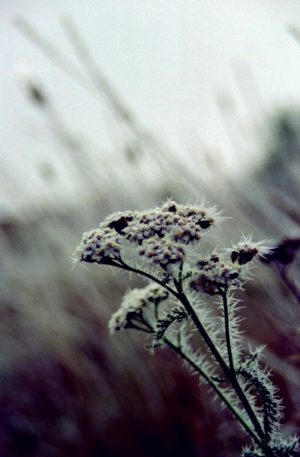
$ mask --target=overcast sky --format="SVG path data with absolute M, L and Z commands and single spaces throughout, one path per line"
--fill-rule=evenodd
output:
M 86 133 L 97 143 L 108 149 L 114 147 L 105 118 L 105 110 L 57 68 L 15 28 L 14 22 L 17 17 L 23 17 L 42 32 L 68 56 L 76 62 L 73 51 L 64 34 L 60 21 L 63 16 L 71 16 L 88 44 L 95 59 L 104 73 L 131 109 L 146 126 L 182 153 L 187 149 L 201 147 L 223 150 L 225 157 L 225 165 L 236 170 L 240 155 L 256 154 L 255 149 L 247 143 L 260 120 L 275 108 L 290 105 L 298 106 L 300 102 L 300 46 L 288 32 L 288 25 L 300 26 L 300 2 L 296 0 L 225 0 L 118 0 L 1 0 L 0 33 L 1 120 L 0 129 L 1 204 L 5 206 L 5 200 L 31 198 L 42 186 L 36 172 L 37 167 L 52 154 L 52 146 L 42 114 L 26 101 L 17 75 L 25 69 L 41 82 L 54 100 L 61 114 L 75 131 Z M 218 103 L 228 110 L 231 97 L 235 102 L 234 115 L 230 117 L 228 111 L 225 124 Z

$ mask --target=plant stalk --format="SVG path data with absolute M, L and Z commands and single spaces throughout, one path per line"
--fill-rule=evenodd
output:
M 115 263 L 116 266 L 143 276 L 157 283 L 168 291 L 180 301 L 190 316 L 193 322 L 207 346 L 222 369 L 227 379 L 228 380 L 238 396 L 248 416 L 251 421 L 256 432 L 256 434 L 252 431 L 251 436 L 263 451 L 267 457 L 274 457 L 274 455 L 268 446 L 265 444 L 266 438 L 265 434 L 261 427 L 251 406 L 237 379 L 235 375 L 227 365 L 212 341 L 199 319 L 194 309 L 185 294 L 182 287 L 182 265 L 179 276 L 179 282 L 174 278 L 174 284 L 176 288 L 176 291 L 151 274 L 130 266 L 121 259 L 119 259 L 119 264 Z

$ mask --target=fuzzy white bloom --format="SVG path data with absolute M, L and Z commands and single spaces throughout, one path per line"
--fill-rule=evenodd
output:
M 109 216 L 101 223 L 99 228 L 84 234 L 81 242 L 74 255 L 75 261 L 94 263 L 109 263 L 109 259 L 118 259 L 121 255 L 121 248 L 125 241 L 132 243 L 137 248 L 144 246 L 138 251 L 139 257 L 144 255 L 147 259 L 151 258 L 154 264 L 158 265 L 165 269 L 167 265 L 181 262 L 184 257 L 184 245 L 191 243 L 197 243 L 210 227 L 217 223 L 220 217 L 215 209 L 205 209 L 187 205 L 180 205 L 169 199 L 161 208 L 144 211 L 131 211 L 117 212 Z
M 169 294 L 164 288 L 151 284 L 141 289 L 137 288 L 130 291 L 124 296 L 120 307 L 112 316 L 108 326 L 111 333 L 129 327 L 133 320 L 140 321 L 142 320 L 144 311 L 147 311 L 146 308 L 156 306 L 161 302 L 168 299 Z
M 84 234 L 80 244 L 76 250 L 74 256 L 75 261 L 91 263 L 106 263 L 109 259 L 120 258 L 121 238 L 116 233 L 112 233 L 111 229 L 105 228 L 103 229 L 95 229 L 85 233 Z
M 123 232 L 127 239 L 141 245 L 143 241 L 155 236 L 161 239 L 167 237 L 177 242 L 187 243 L 199 241 L 202 234 L 210 228 L 214 223 L 214 219 L 212 215 L 207 214 L 205 210 L 188 206 L 178 205 L 174 202 L 170 201 L 159 209 L 150 210 L 138 213 L 136 213 L 134 218 L 128 222 L 128 226 L 123 228 Z
M 198 260 L 196 264 L 196 271 L 193 272 L 193 278 L 190 282 L 189 285 L 191 289 L 197 292 L 213 295 L 220 294 L 220 288 L 239 287 L 241 282 L 240 280 L 241 270 L 239 266 L 227 261 L 226 256 L 214 253 L 209 256 Z
M 144 241 L 142 245 L 138 250 L 139 255 L 148 259 L 155 265 L 159 265 L 162 269 L 168 270 L 168 266 L 181 263 L 185 257 L 185 253 L 184 246 L 173 242 L 167 239 L 160 239 L 156 236 Z

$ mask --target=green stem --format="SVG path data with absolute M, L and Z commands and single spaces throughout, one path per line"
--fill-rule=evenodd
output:
M 220 293 L 223 301 L 224 313 L 225 330 L 225 334 L 227 349 L 229 364 L 232 375 L 232 376 L 236 377 L 235 372 L 233 357 L 231 342 L 230 329 L 229 316 L 229 312 L 227 296 L 227 289 L 224 290 L 220 289 Z
M 218 363 L 223 370 L 226 377 L 231 384 L 233 388 L 236 392 L 248 415 L 255 429 L 257 434 L 261 440 L 260 447 L 264 446 L 262 443 L 264 442 L 266 437 L 256 416 L 253 410 L 236 377 L 231 371 L 227 365 L 212 341 L 199 319 L 195 311 L 184 293 L 182 289 L 182 285 L 176 280 L 174 280 L 174 283 L 178 292 L 178 298 L 181 302 L 191 317 L 197 329 Z
M 120 262 L 113 264 L 128 271 L 134 272 L 151 280 L 157 283 L 166 289 L 181 302 L 187 311 L 196 327 L 209 349 L 224 372 L 225 375 L 238 396 L 248 416 L 252 423 L 256 433 L 252 432 L 251 437 L 254 434 L 256 442 L 265 453 L 267 457 L 274 457 L 269 447 L 265 444 L 266 438 L 265 434 L 250 404 L 237 379 L 235 375 L 232 375 L 231 371 L 215 346 L 199 319 L 195 311 L 186 296 L 183 290 L 181 281 L 174 280 L 176 291 L 149 273 L 143 271 L 130 266 L 121 259 L 118 260 Z M 180 268 L 179 278 L 182 278 L 182 264 Z
M 182 349 L 171 342 L 168 338 L 164 337 L 163 339 L 164 343 L 174 351 L 194 369 L 204 379 L 220 398 L 231 412 L 233 415 L 246 431 L 259 446 L 261 446 L 260 441 L 256 435 L 253 431 L 240 415 L 233 405 L 231 404 L 223 393 L 213 381 L 211 377 L 196 364 Z M 155 332 L 154 328 L 143 318 L 143 323 L 147 326 L 149 330 L 145 332 L 149 333 L 149 331 L 153 333 Z
M 154 282 L 158 283 L 160 286 L 164 288 L 174 296 L 178 299 L 179 299 L 177 292 L 162 281 L 155 277 L 149 273 L 143 271 L 130 266 L 127 264 L 120 258 L 119 260 L 118 258 L 118 264 L 115 260 L 112 264 L 111 262 L 110 265 L 118 267 L 128 271 L 133 272 L 137 274 L 145 277 L 149 279 Z
M 188 363 L 197 371 L 199 375 L 203 377 L 205 380 L 220 398 L 230 411 L 233 415 L 246 431 L 259 446 L 261 446 L 261 442 L 257 436 L 251 428 L 244 420 L 233 406 L 224 395 L 223 393 L 218 387 L 204 371 L 192 360 L 178 347 L 176 346 L 170 341 L 166 338 L 164 338 L 164 342 L 180 356 L 184 360 Z

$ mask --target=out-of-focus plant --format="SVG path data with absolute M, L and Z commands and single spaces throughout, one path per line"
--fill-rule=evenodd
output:
M 258 179 L 262 182 L 265 192 L 270 194 L 273 207 L 273 218 L 277 216 L 281 219 L 278 225 L 284 228 L 273 248 L 271 253 L 265 258 L 265 262 L 274 268 L 289 291 L 300 304 L 299 267 L 298 262 L 300 246 L 299 231 L 300 222 L 299 201 L 300 196 L 299 191 L 299 170 L 300 134 L 300 115 L 299 110 L 290 108 L 278 112 L 270 119 L 269 126 L 269 140 L 266 146 L 266 156 L 264 162 L 258 172 Z
M 131 290 L 125 296 L 120 308 L 112 317 L 109 324 L 111 332 L 127 328 L 139 330 L 151 336 L 149 348 L 166 345 L 178 354 L 189 368 L 208 384 L 213 392 L 230 411 L 251 439 L 251 446 L 243 449 L 243 457 L 288 457 L 296 455 L 297 437 L 284 438 L 280 431 L 283 407 L 282 401 L 270 379 L 270 370 L 261 364 L 262 346 L 246 353 L 239 323 L 241 318 L 239 302 L 235 297 L 235 290 L 241 288 L 248 276 L 249 266 L 255 259 L 269 254 L 269 250 L 260 243 L 252 242 L 251 237 L 245 238 L 233 247 L 225 250 L 210 249 L 207 253 L 200 252 L 201 239 L 222 220 L 215 208 L 203 208 L 179 204 L 169 199 L 161 208 L 141 212 L 129 211 L 112 214 L 96 229 L 84 234 L 82 241 L 75 254 L 76 261 L 106 265 L 140 275 L 151 282 L 145 288 Z
M 286 238 L 278 243 L 269 254 L 268 254 L 264 260 L 267 263 L 275 267 L 276 271 L 278 272 L 288 289 L 295 298 L 300 305 L 300 289 L 298 284 L 296 280 L 294 280 L 290 271 L 294 264 L 300 249 L 300 238 Z

